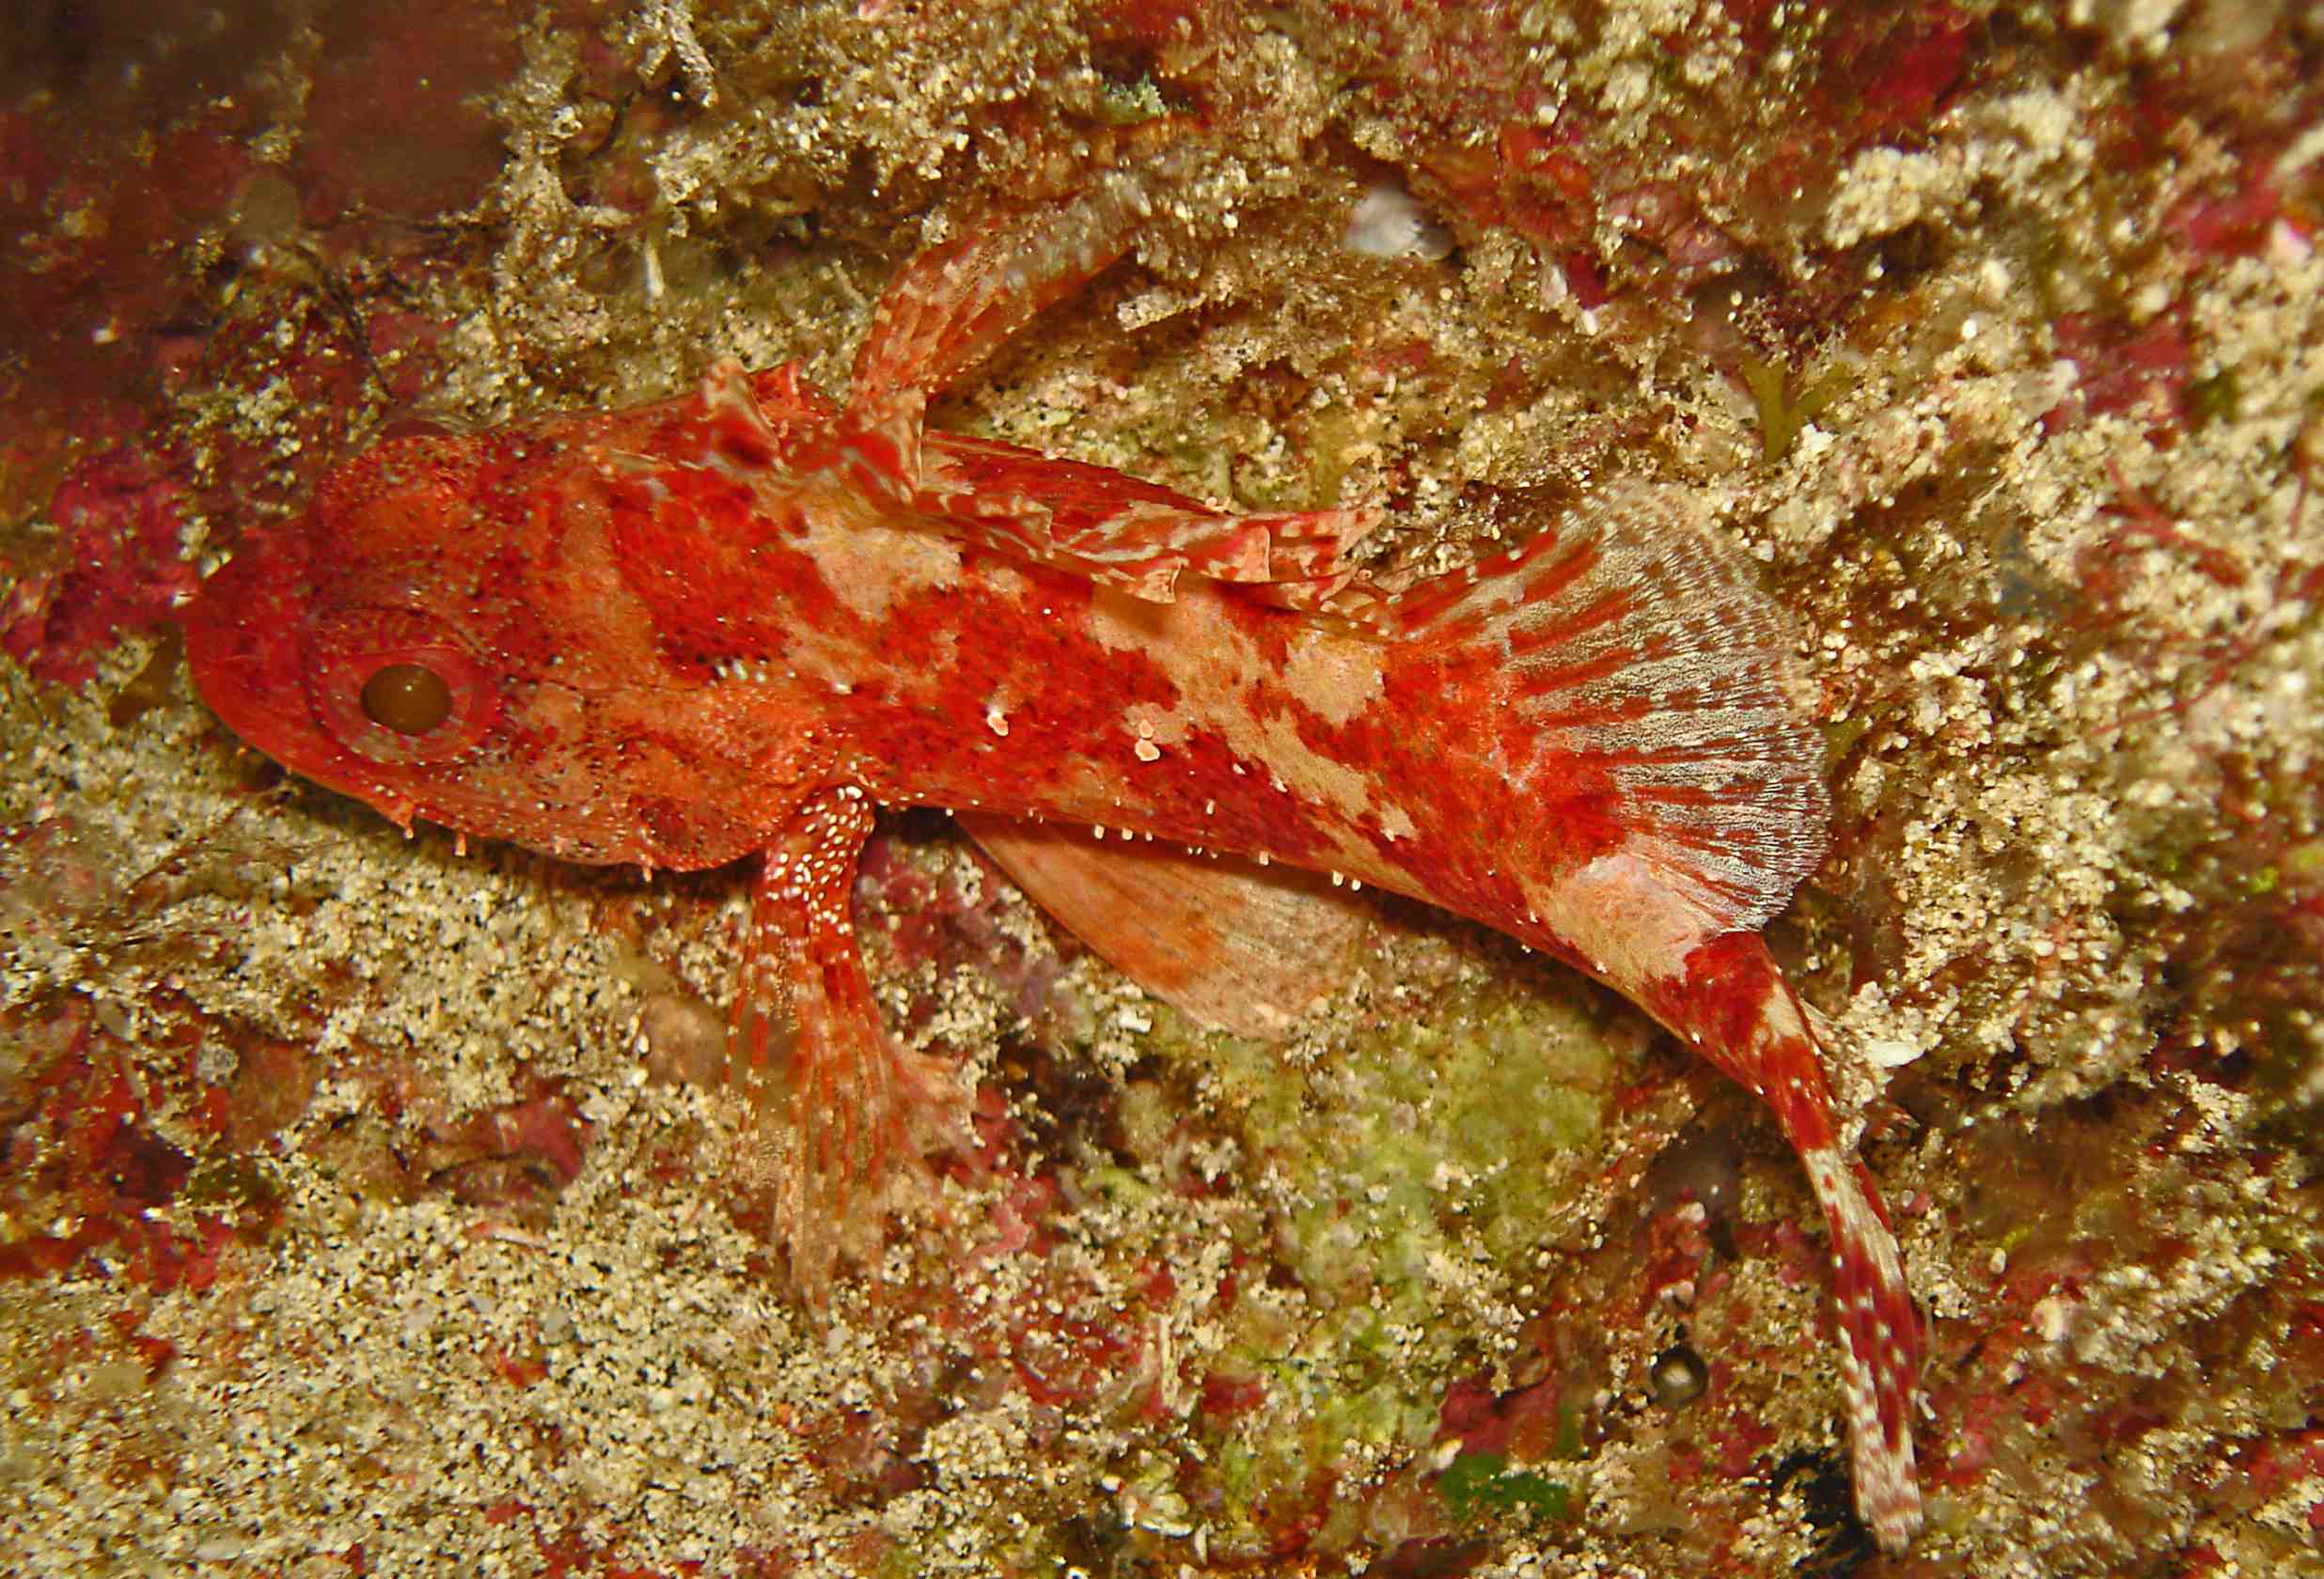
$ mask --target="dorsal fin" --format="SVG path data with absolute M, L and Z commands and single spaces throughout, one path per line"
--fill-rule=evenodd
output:
M 850 486 L 923 514 L 961 537 L 1157 602 L 1170 602 L 1182 571 L 1248 588 L 1254 599 L 1292 609 L 1331 608 L 1353 576 L 1343 557 L 1380 520 L 1373 509 L 1232 513 L 1118 473 L 992 441 L 925 430 L 925 403 L 1057 301 L 1126 252 L 1138 226 L 1153 212 L 1155 175 L 1115 172 L 1069 201 L 1023 213 L 985 215 L 950 241 L 916 257 L 889 282 L 856 355 L 844 408 L 795 465 L 825 468 Z
M 1170 602 L 1182 571 L 1247 589 L 1264 601 L 1293 608 L 1320 607 L 1354 577 L 1345 556 L 1381 520 L 1380 510 L 1368 508 L 1234 514 L 1116 471 L 966 435 L 930 433 L 925 440 L 924 489 L 918 506 L 966 537 L 1155 602 Z
M 1583 765 L 1604 772 L 1623 796 L 1631 849 L 1723 930 L 1753 930 L 1774 914 L 1822 858 L 1829 810 L 1820 738 L 1801 711 L 1802 678 L 1779 611 L 1752 581 L 1747 560 L 1699 524 L 1699 494 L 1680 487 L 1619 483 L 1601 490 L 1518 550 L 1407 590 L 1391 607 L 1405 641 L 1481 648 L 1503 679 L 1500 702 L 1537 729 L 1531 759 L 1511 762 L 1512 777 Z

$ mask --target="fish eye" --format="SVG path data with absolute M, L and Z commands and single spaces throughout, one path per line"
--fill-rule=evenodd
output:
M 373 673 L 361 688 L 359 697 L 362 712 L 369 721 L 407 738 L 426 735 L 443 725 L 453 713 L 454 700 L 450 686 L 442 674 L 418 663 L 401 662 L 385 664 Z
M 344 747 L 376 763 L 418 765 L 451 761 L 477 745 L 489 732 L 500 713 L 499 687 L 459 630 L 416 610 L 360 606 L 331 611 L 317 617 L 306 631 L 306 688 L 316 721 Z

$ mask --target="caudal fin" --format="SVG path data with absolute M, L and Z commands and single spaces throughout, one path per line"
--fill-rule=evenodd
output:
M 1511 780 L 1554 785 L 1589 774 L 1610 785 L 1626 852 L 1702 912 L 1710 930 L 1754 930 L 1785 904 L 1798 883 L 1821 861 L 1829 809 L 1820 741 L 1800 711 L 1798 668 L 1782 615 L 1752 581 L 1749 561 L 1697 524 L 1699 493 L 1669 485 L 1612 484 L 1565 513 L 1519 549 L 1403 593 L 1390 611 L 1403 637 L 1478 659 L 1472 669 L 1494 677 L 1493 710 L 1527 726 L 1530 738 L 1503 732 Z

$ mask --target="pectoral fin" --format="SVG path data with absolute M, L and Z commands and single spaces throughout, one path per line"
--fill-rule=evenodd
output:
M 1234 513 L 1112 471 L 994 442 L 927 430 L 927 401 L 1029 323 L 1034 316 L 1121 256 L 1154 205 L 1147 180 L 1117 172 L 1071 200 L 1025 214 L 993 214 L 908 262 L 885 291 L 856 359 L 845 405 L 813 445 L 792 458 L 801 470 L 824 470 L 856 491 L 924 515 L 956 536 L 1157 602 L 1170 602 L 1181 572 L 1248 588 L 1255 601 L 1294 609 L 1331 612 L 1364 623 L 1374 599 L 1343 597 L 1355 576 L 1345 555 L 1381 519 L 1371 509 Z
M 849 425 L 876 428 L 904 404 L 914 405 L 924 393 L 941 390 L 1014 335 L 1044 308 L 1076 289 L 1127 250 L 1137 227 L 1153 210 L 1148 180 L 1140 175 L 1115 171 L 1070 200 L 1028 212 L 985 214 L 951 240 L 919 253 L 900 271 L 884 292 L 855 361 L 847 402 Z
M 730 1080 L 772 1118 L 787 1097 L 792 1155 L 777 1204 L 777 1232 L 789 1250 L 793 1276 L 813 1304 L 824 1303 L 837 1260 L 843 1255 L 867 1262 L 877 1250 L 889 1212 L 931 1185 L 923 1144 L 966 1145 L 961 1099 L 948 1072 L 936 1061 L 896 1045 L 883 1025 L 864 971 L 851 915 L 851 891 L 860 848 L 873 822 L 869 805 L 848 790 L 819 794 L 793 815 L 766 851 L 757 886 L 742 991 L 735 1005 L 730 1050 Z

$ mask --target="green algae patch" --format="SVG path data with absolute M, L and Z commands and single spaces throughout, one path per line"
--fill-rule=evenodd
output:
M 1487 990 L 1455 990 L 1427 1014 L 1352 1035 L 1310 1072 L 1235 1071 L 1251 1100 L 1243 1119 L 1248 1149 L 1283 1184 L 1275 1215 L 1278 1250 L 1302 1287 L 1334 1303 L 1359 1301 L 1393 1314 L 1419 1313 L 1446 1263 L 1500 1265 L 1533 1247 L 1575 1151 L 1594 1139 L 1619 1071 L 1616 1058 L 1573 1000 Z
M 280 1210 L 282 1185 L 275 1169 L 259 1158 L 237 1155 L 204 1164 L 194 1170 L 181 1197 L 192 1206 L 238 1208 L 262 1220 L 271 1220 Z
M 1570 1488 L 1530 1471 L 1509 1472 L 1506 1456 L 1495 1453 L 1462 1453 L 1438 1478 L 1437 1489 L 1454 1518 L 1465 1522 L 1498 1514 L 1521 1516 L 1560 1523 L 1571 1517 L 1573 1497 Z
M 1850 390 L 1852 381 L 1845 369 L 1835 369 L 1809 385 L 1796 387 L 1790 374 L 1779 365 L 1747 356 L 1742 365 L 1742 377 L 1753 399 L 1762 435 L 1763 458 L 1771 462 L 1785 456 L 1800 431 Z
M 1233 1302 L 1207 1313 L 1222 1328 L 1197 1430 L 1212 1440 L 1204 1458 L 1180 1464 L 1180 1491 L 1209 1510 L 1212 1550 L 1264 1549 L 1267 1532 L 1298 1516 L 1296 1488 L 1337 1486 L 1315 1543 L 1331 1550 L 1386 1539 L 1385 1520 L 1416 1539 L 1500 1509 L 1516 1518 L 1564 1519 L 1571 1491 L 1531 1474 L 1474 1465 L 1447 1491 L 1428 1489 L 1426 1451 L 1440 1434 L 1447 1391 L 1517 1347 L 1520 1286 L 1598 1165 L 1604 1116 L 1629 1061 L 1605 1033 L 1591 989 L 1575 979 L 1504 972 L 1444 988 L 1420 1011 L 1401 1008 L 1391 1024 L 1350 1014 L 1321 1046 L 1303 1042 L 1295 1054 L 1214 1034 L 1171 1048 L 1238 1133 L 1242 1154 L 1233 1192 L 1261 1204 L 1248 1253 L 1264 1264 L 1245 1270 Z M 1357 1483 L 1390 1489 L 1377 1508 L 1345 1495 Z

